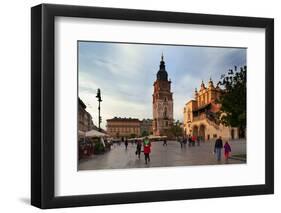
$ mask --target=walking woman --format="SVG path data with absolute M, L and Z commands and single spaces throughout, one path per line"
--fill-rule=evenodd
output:
M 231 148 L 227 140 L 224 145 L 224 151 L 225 161 L 228 162 L 229 157 L 231 150 Z
M 143 144 L 144 148 L 145 161 L 146 165 L 149 161 L 150 163 L 150 155 L 149 157 L 151 150 L 151 143 L 148 138 L 147 136 L 144 140 Z

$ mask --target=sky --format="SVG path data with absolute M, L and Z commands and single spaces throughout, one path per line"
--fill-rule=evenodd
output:
M 162 52 L 164 57 L 168 77 L 171 81 L 171 92 L 173 93 L 174 107 L 174 119 L 183 121 L 183 110 L 185 103 L 194 98 L 194 92 L 195 88 L 200 88 L 202 79 L 207 87 L 210 77 L 215 85 L 219 81 L 222 74 L 226 74 L 229 68 L 238 67 L 246 65 L 246 54 L 247 50 L 243 48 L 192 46 L 166 45 L 150 44 L 115 43 L 87 41 L 78 41 L 78 94 L 81 99 L 87 106 L 86 110 L 92 115 L 94 124 L 98 125 L 98 104 L 96 96 L 97 88 L 101 89 L 102 102 L 101 103 L 102 128 L 106 127 L 106 120 L 115 117 L 129 117 L 141 119 L 146 118 L 152 118 L 152 101 L 153 85 L 159 68 Z

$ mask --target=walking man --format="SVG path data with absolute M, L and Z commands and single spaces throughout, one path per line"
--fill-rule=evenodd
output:
M 140 160 L 141 149 L 142 145 L 141 141 L 137 141 L 136 154 Z
M 192 143 L 192 139 L 190 134 L 188 137 L 188 143 L 189 147 L 190 147 Z
M 125 145 L 126 151 L 128 146 L 128 141 L 129 140 L 125 139 Z
M 167 146 L 167 141 L 165 137 L 163 141 L 163 146 Z
M 183 138 L 180 138 L 178 139 L 182 149 L 183 147 Z
M 187 137 L 185 135 L 183 138 L 183 143 L 185 149 L 186 147 L 187 141 Z
M 198 136 L 197 139 L 197 146 L 201 146 L 200 145 L 201 136 Z
M 216 157 L 217 161 L 220 161 L 221 159 L 221 150 L 223 147 L 223 143 L 220 135 L 219 138 L 216 140 L 214 150 Z

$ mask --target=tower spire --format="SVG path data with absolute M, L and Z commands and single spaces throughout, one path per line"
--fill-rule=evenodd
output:
M 160 80 L 164 80 L 168 81 L 168 74 L 165 68 L 165 65 L 163 53 L 162 51 L 161 59 L 160 63 L 159 70 L 157 73 L 157 79 Z

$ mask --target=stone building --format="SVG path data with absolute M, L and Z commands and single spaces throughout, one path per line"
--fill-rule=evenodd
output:
M 217 113 L 220 109 L 221 105 L 215 102 L 216 99 L 219 99 L 223 91 L 219 87 L 218 85 L 215 87 L 211 78 L 206 88 L 203 81 L 202 81 L 199 92 L 195 88 L 195 98 L 187 102 L 184 108 L 184 131 L 186 135 L 193 135 L 198 136 L 204 140 L 214 139 L 220 136 L 225 139 L 234 139 L 238 138 L 238 128 L 232 127 L 227 127 L 221 124 L 218 118 Z
M 127 138 L 134 137 L 138 137 L 141 135 L 140 128 L 140 120 L 135 118 L 125 118 L 115 117 L 111 119 L 107 119 L 107 133 L 110 137 L 117 138 L 125 137 Z
M 93 125 L 92 117 L 89 112 L 86 111 L 86 106 L 83 101 L 79 98 L 78 99 L 78 130 L 85 132 L 90 130 L 94 128 L 94 123 Z
M 173 122 L 173 94 L 171 91 L 171 82 L 168 78 L 168 74 L 166 70 L 165 65 L 163 54 L 162 53 L 159 70 L 157 73 L 157 78 L 153 85 L 154 86 L 153 99 L 153 135 L 167 135 L 168 133 L 169 128 L 172 126 Z
M 142 121 L 141 119 L 140 128 L 140 133 L 141 135 L 145 135 L 145 134 L 149 135 L 153 134 L 152 121 L 152 119 L 143 119 Z

